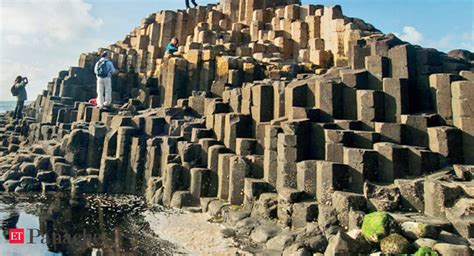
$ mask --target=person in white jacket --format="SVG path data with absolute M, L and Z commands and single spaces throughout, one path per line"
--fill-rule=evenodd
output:
M 105 52 L 101 54 L 101 58 L 96 64 L 94 69 L 97 79 L 97 107 L 101 108 L 110 106 L 112 102 L 112 83 L 111 79 L 112 75 L 116 72 L 116 70 L 111 60 L 108 59 L 108 54 L 109 53 Z

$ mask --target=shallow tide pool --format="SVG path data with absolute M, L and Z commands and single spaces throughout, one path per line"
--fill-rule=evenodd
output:
M 124 196 L 93 196 L 72 200 L 67 196 L 60 194 L 43 195 L 39 194 L 24 196 L 9 194 L 0 194 L 0 220 L 2 227 L 0 238 L 0 255 L 153 255 L 169 255 L 179 253 L 173 244 L 161 239 L 151 231 L 148 223 L 144 219 L 142 213 L 147 210 L 144 204 L 138 197 Z

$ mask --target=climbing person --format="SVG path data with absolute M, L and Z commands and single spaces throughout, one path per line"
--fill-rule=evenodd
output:
M 179 40 L 175 37 L 174 36 L 168 44 L 166 48 L 165 53 L 166 55 L 171 54 L 172 54 L 178 51 L 178 48 Z
M 24 103 L 27 99 L 26 85 L 28 84 L 28 79 L 25 77 L 19 76 L 18 75 L 14 81 L 14 84 L 11 89 L 12 95 L 17 97 L 17 102 L 13 117 L 15 119 L 22 119 L 23 115 L 23 111 Z
M 97 106 L 100 108 L 108 107 L 112 102 L 112 83 L 111 79 L 112 75 L 116 72 L 116 70 L 112 62 L 108 58 L 108 53 L 104 51 L 101 55 L 101 59 L 97 62 L 94 69 L 97 79 Z
M 191 8 L 189 2 L 189 0 L 184 1 L 186 2 L 186 5 L 188 9 Z M 195 6 L 193 7 L 197 7 L 198 6 L 196 2 L 194 1 L 196 0 L 191 0 L 191 3 Z

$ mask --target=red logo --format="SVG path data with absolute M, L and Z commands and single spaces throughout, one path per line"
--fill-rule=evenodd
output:
M 12 244 L 23 244 L 24 242 L 24 229 L 22 228 L 18 228 L 20 229 L 9 229 L 9 243 Z

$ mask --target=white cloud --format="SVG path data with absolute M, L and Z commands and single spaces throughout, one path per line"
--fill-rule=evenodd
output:
M 66 70 L 71 66 L 77 65 L 80 52 L 90 52 L 109 44 L 110 40 L 103 38 L 101 28 L 103 24 L 102 19 L 94 16 L 92 12 L 92 6 L 83 0 L 0 0 L 0 43 L 0 91 L 0 100 L 14 100 L 9 91 L 12 81 L 17 75 L 27 76 L 30 81 L 28 88 L 28 98 L 33 101 L 46 87 L 48 82 L 57 76 L 60 70 Z
M 92 6 L 82 0 L 24 0 L 22 1 L 10 1 L 2 2 L 2 25 L 0 29 L 2 36 L 7 36 L 7 43 L 14 45 L 24 44 L 24 42 L 33 42 L 51 45 L 51 42 L 58 41 L 62 42 L 76 39 L 89 30 L 98 30 L 102 26 L 103 22 L 100 18 L 96 18 L 90 13 Z
M 420 45 L 424 47 L 434 48 L 441 51 L 447 52 L 454 49 L 464 49 L 469 51 L 474 52 L 474 29 L 470 32 L 460 33 L 449 33 L 444 35 L 439 38 L 427 38 L 413 26 L 404 26 L 403 33 L 393 33 L 399 38 L 412 44 Z
M 409 42 L 409 43 L 418 45 L 419 44 L 423 41 L 423 35 L 418 31 L 417 31 L 415 27 L 411 26 L 405 26 L 403 29 L 403 33 L 401 34 L 395 33 L 396 36 L 405 41 Z

